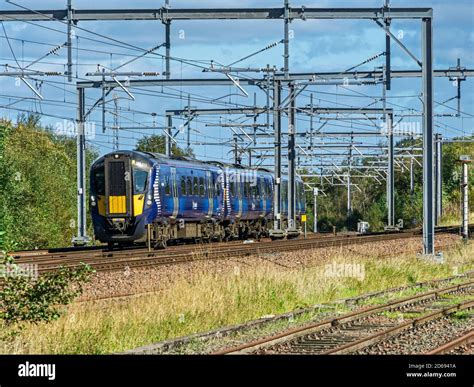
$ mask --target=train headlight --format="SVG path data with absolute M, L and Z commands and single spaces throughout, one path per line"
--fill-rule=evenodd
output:
M 91 204 L 92 206 L 96 206 L 96 203 L 95 196 L 92 195 L 90 198 Z
M 146 205 L 149 206 L 153 205 L 152 204 L 152 195 L 148 194 L 147 197 Z

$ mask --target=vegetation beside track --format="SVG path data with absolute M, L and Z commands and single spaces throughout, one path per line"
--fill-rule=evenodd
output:
M 56 321 L 29 326 L 12 342 L 0 344 L 0 353 L 103 353 L 118 352 L 174 337 L 181 336 L 256 319 L 266 315 L 288 312 L 301 307 L 333 301 L 366 293 L 452 275 L 474 269 L 474 243 L 466 246 L 461 244 L 445 253 L 444 263 L 435 263 L 414 255 L 400 256 L 392 258 L 374 259 L 377 253 L 368 251 L 364 256 L 336 254 L 314 267 L 303 269 L 289 269 L 266 264 L 261 267 L 237 270 L 232 273 L 196 273 L 192 280 L 174 282 L 166 290 L 156 293 L 119 300 L 106 300 L 69 305 L 65 314 Z M 328 264 L 364 265 L 364 278 L 328 275 Z M 303 254 L 311 254 L 310 250 Z
M 33 324 L 47 323 L 58 319 L 62 313 L 62 307 L 70 303 L 82 293 L 82 286 L 84 282 L 88 281 L 93 270 L 85 264 L 78 268 L 72 269 L 62 267 L 58 271 L 46 273 L 38 278 L 34 265 L 25 266 L 16 264 L 12 258 L 4 256 L 0 263 L 1 280 L 0 285 L 0 339 L 7 343 L 12 341 L 20 332 Z
M 5 250 L 29 249 L 66 246 L 71 244 L 71 239 L 76 230 L 76 141 L 74 136 L 57 135 L 58 131 L 41 127 L 38 115 L 20 116 L 15 126 L 11 121 L 0 120 L 0 231 L 4 231 L 3 242 Z M 87 156 L 88 166 L 96 154 L 93 149 L 88 149 Z

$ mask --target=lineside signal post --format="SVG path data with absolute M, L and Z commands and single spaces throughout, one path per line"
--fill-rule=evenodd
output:
M 317 204 L 318 188 L 313 188 L 313 213 L 314 211 L 313 218 L 313 232 L 316 233 L 318 232 L 317 209 Z
M 301 222 L 304 223 L 304 237 L 306 240 L 307 236 L 307 216 L 306 214 L 302 214 L 301 217 Z
M 460 160 L 459 160 L 462 164 L 462 180 L 461 184 L 462 196 L 462 235 L 464 240 L 467 241 L 469 238 L 469 210 L 468 193 L 469 189 L 468 178 L 468 165 L 471 161 L 470 157 L 466 155 L 462 155 L 464 156 L 460 156 Z

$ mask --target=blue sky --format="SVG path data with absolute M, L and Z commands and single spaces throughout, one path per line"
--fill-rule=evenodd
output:
M 191 66 L 176 60 L 172 61 L 172 78 L 221 77 L 202 73 L 202 66 L 208 66 L 211 60 L 226 65 L 283 38 L 283 21 L 232 21 L 178 21 L 172 23 L 172 56 L 190 61 L 198 66 Z M 342 71 L 384 51 L 385 41 L 383 31 L 372 21 L 328 20 L 295 20 L 291 25 L 293 37 L 290 44 L 290 72 Z M 79 60 L 73 71 L 83 80 L 87 71 L 95 71 L 98 64 L 115 68 L 141 52 L 122 45 L 126 43 L 148 49 L 164 42 L 164 28 L 160 22 L 148 21 L 80 22 L 81 28 L 124 42 L 117 43 L 81 30 L 76 30 L 74 61 Z M 147 125 L 163 126 L 165 122 L 163 116 L 165 109 L 180 109 L 187 105 L 188 92 L 193 96 L 191 106 L 207 108 L 217 105 L 209 103 L 209 99 L 218 98 L 221 104 L 252 105 L 255 91 L 258 105 L 266 105 L 265 93 L 256 88 L 246 88 L 250 97 L 237 96 L 235 87 L 193 88 L 175 87 L 171 89 L 152 88 L 131 91 L 137 99 L 131 102 L 123 92 L 118 91 L 120 111 L 119 126 L 124 127 Z M 474 2 L 467 0 L 442 1 L 404 0 L 391 0 L 391 7 L 432 7 L 434 11 L 434 69 L 453 67 L 459 57 L 464 67 L 474 68 Z M 25 85 L 17 86 L 13 77 L 1 77 L 0 82 L 0 115 L 14 119 L 20 110 L 43 112 L 44 124 L 56 126 L 64 119 L 74 119 L 76 115 L 74 85 L 66 83 L 64 77 L 48 77 L 39 89 L 45 101 L 39 102 Z M 4 27 L 15 55 L 20 64 L 27 64 L 40 57 L 56 46 L 65 42 L 65 26 L 59 22 L 35 23 L 7 22 Z M 220 123 L 230 118 L 224 117 L 200 117 L 191 123 L 193 148 L 200 158 L 230 160 L 229 148 L 221 145 L 232 137 L 230 129 L 207 125 Z M 375 101 L 362 95 L 381 97 L 381 86 L 350 86 L 346 89 L 333 86 L 310 87 L 299 97 L 298 105 L 307 105 L 311 92 L 319 106 L 365 106 Z M 447 137 L 473 134 L 474 95 L 473 80 L 469 79 L 462 83 L 462 118 L 437 117 L 437 130 Z M 396 79 L 388 96 L 393 108 L 400 114 L 421 107 L 419 99 L 421 83 L 418 79 L 402 80 Z M 280 7 L 284 1 L 188 1 L 170 0 L 172 8 L 215 7 Z M 411 21 L 392 21 L 392 32 L 403 34 L 403 43 L 421 60 L 421 22 Z M 239 63 L 239 66 L 263 67 L 267 64 L 281 68 L 283 64 L 283 44 Z M 381 7 L 382 0 L 347 1 L 326 0 L 304 2 L 305 7 Z M 91 113 L 90 120 L 96 123 L 96 136 L 89 141 L 103 153 L 112 148 L 112 130 L 102 134 L 99 111 Z M 64 48 L 30 68 L 43 71 L 65 71 L 66 52 Z M 156 55 L 144 57 L 121 69 L 135 71 L 163 71 L 163 59 Z M 106 1 L 74 0 L 74 8 L 131 8 L 130 1 Z M 417 69 L 417 64 L 393 42 L 392 47 L 392 68 L 397 69 Z M 121 130 L 120 143 L 122 148 L 132 148 L 136 140 L 144 134 L 161 133 L 161 129 L 133 130 Z M 454 96 L 456 89 L 446 78 L 435 79 L 435 100 L 442 102 Z M 28 0 L 16 0 L 23 7 L 39 9 L 64 8 L 66 1 Z M 0 30 L 0 64 L 16 65 L 2 28 Z M 132 3 L 134 8 L 160 7 L 165 2 L 139 0 Z M 361 70 L 371 70 L 385 62 L 383 57 L 357 68 Z M 297 131 L 308 130 L 308 117 L 300 116 L 297 122 Z M 108 102 L 107 127 L 113 126 L 113 103 Z M 101 95 L 97 89 L 87 93 L 88 106 Z M 436 113 L 455 113 L 445 106 L 437 106 Z M 2 1 L 0 9 L 21 9 Z M 233 121 L 252 122 L 251 118 L 233 116 Z M 180 145 L 185 146 L 185 133 L 176 136 Z M 215 143 L 219 145 L 198 145 L 202 142 Z M 455 101 L 450 101 L 447 106 L 455 107 Z M 350 129 L 350 122 L 340 124 Z M 174 126 L 179 127 L 180 121 L 175 119 Z M 265 123 L 265 117 L 261 117 L 258 122 Z M 165 54 L 163 47 L 156 53 Z M 4 108 L 12 103 L 11 107 L 19 110 Z M 249 74 L 260 78 L 261 74 Z M 17 98 L 29 98 L 20 102 Z M 363 123 L 357 122 L 359 129 Z

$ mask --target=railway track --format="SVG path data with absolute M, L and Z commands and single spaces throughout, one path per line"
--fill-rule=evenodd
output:
M 429 355 L 443 354 L 456 353 L 464 353 L 470 350 L 472 351 L 474 348 L 474 331 L 470 331 L 460 337 L 454 339 L 442 345 L 435 349 L 434 349 L 427 353 Z
M 243 344 L 239 346 L 218 351 L 213 354 L 338 354 L 351 353 L 387 339 L 425 323 L 438 319 L 458 311 L 474 308 L 474 300 L 472 300 L 474 281 L 469 281 L 464 283 L 447 287 L 443 289 L 428 292 L 360 310 L 320 322 L 296 328 L 268 337 Z M 453 304 L 443 296 L 455 294 L 464 294 L 469 296 L 467 300 Z M 387 316 L 394 312 L 408 314 L 415 314 L 420 317 L 405 319 L 399 321 Z
M 157 250 L 149 251 L 145 248 L 135 247 L 126 250 L 110 251 L 103 249 L 96 249 L 50 252 L 21 252 L 12 254 L 18 264 L 37 264 L 39 274 L 56 270 L 61 267 L 77 267 L 82 263 L 86 263 L 98 271 L 107 271 L 122 270 L 127 267 L 132 268 L 172 264 L 208 259 L 220 259 L 228 257 L 240 257 L 253 254 L 270 253 L 329 247 L 336 247 L 373 242 L 410 238 L 420 234 L 420 230 L 410 230 L 411 231 L 357 235 L 327 236 L 329 235 L 278 241 L 265 241 L 250 243 L 235 242 L 225 243 L 172 246 L 165 250 Z M 437 233 L 457 233 L 458 227 L 445 227 L 437 229 Z

